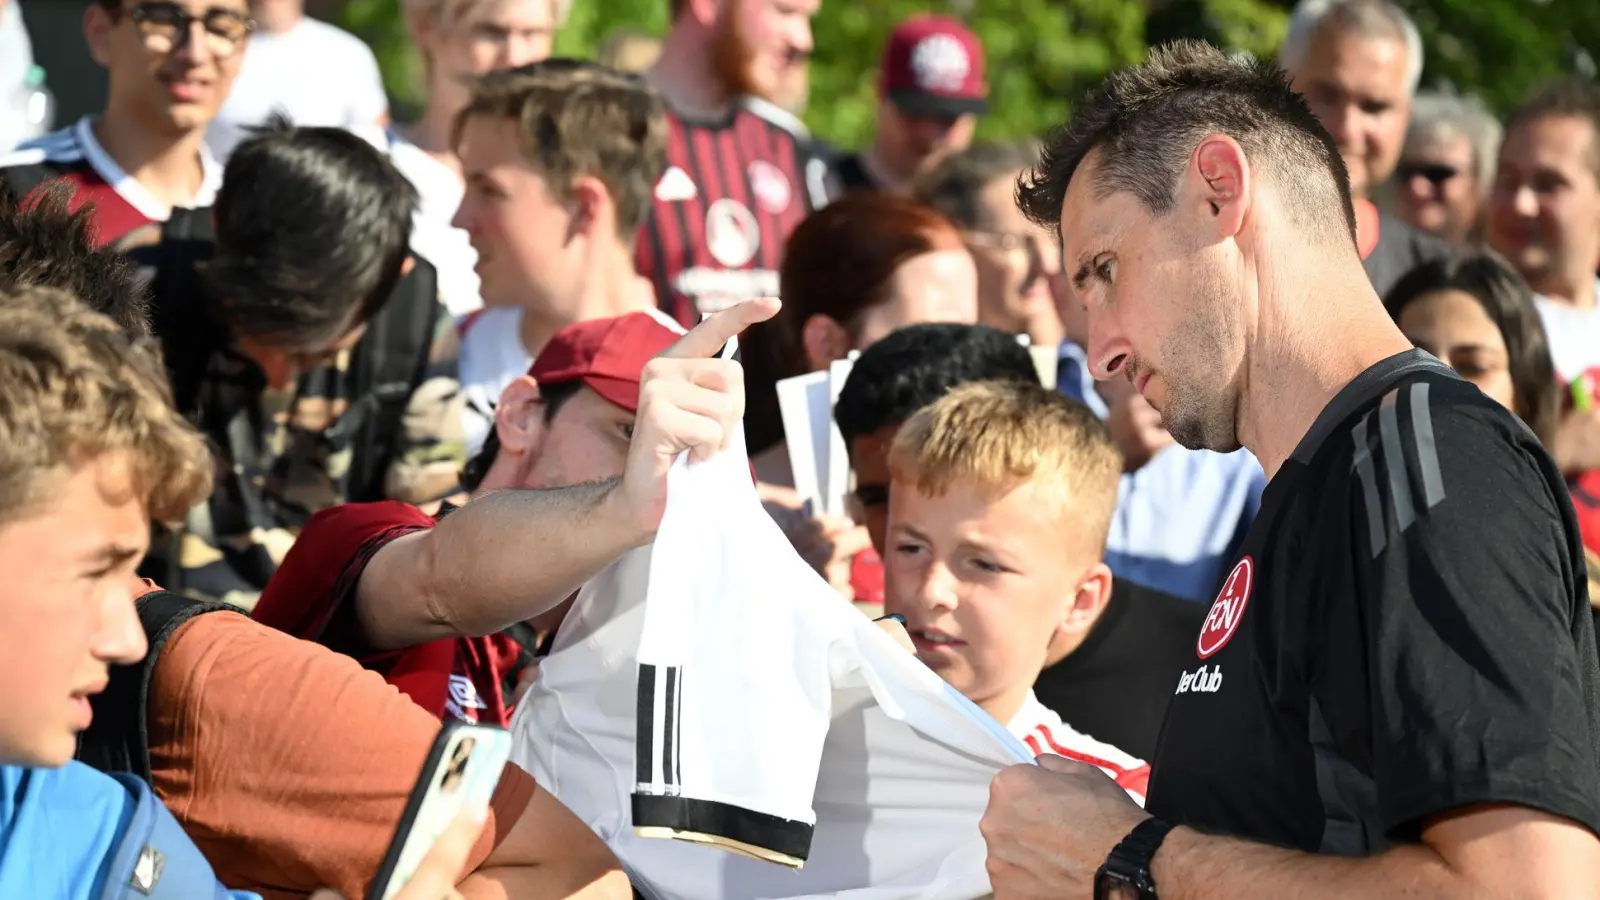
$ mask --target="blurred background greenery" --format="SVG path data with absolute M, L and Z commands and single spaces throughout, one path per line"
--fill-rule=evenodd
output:
M 1075 100 L 1113 68 L 1141 60 L 1149 45 L 1181 36 L 1201 37 L 1226 48 L 1272 56 L 1282 39 L 1293 0 L 825 0 L 814 24 L 816 50 L 811 69 L 811 99 L 804 118 L 818 135 L 842 147 L 857 147 L 869 139 L 874 122 L 876 66 L 888 31 L 905 16 L 921 11 L 942 11 L 962 17 L 981 36 L 989 55 L 993 110 L 979 128 L 982 136 L 1004 138 L 1036 134 L 1066 119 Z M 1600 55 L 1600 0 L 1399 0 L 1416 20 L 1426 42 L 1424 85 L 1476 93 L 1503 112 L 1536 83 L 1563 72 L 1594 76 L 1594 55 Z M 419 71 L 399 11 L 399 0 L 349 0 L 335 13 L 344 26 L 369 41 L 377 52 L 399 119 L 416 110 Z M 607 34 L 620 27 L 661 35 L 667 26 L 667 0 L 574 0 L 572 12 L 556 43 L 558 54 L 591 57 Z

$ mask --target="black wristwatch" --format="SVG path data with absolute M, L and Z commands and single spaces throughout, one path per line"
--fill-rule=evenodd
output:
M 1158 900 L 1156 887 L 1149 868 L 1152 858 L 1173 825 L 1152 817 L 1141 822 L 1114 848 L 1096 874 L 1094 889 L 1094 900 Z

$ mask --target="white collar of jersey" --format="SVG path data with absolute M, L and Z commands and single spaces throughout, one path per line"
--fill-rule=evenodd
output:
M 142 215 L 154 222 L 164 222 L 170 217 L 172 210 L 129 174 L 108 154 L 95 137 L 92 127 L 92 117 L 86 116 L 78 121 L 73 129 L 75 138 L 82 149 L 86 160 L 95 171 L 125 201 Z M 205 145 L 201 142 L 199 150 L 203 176 L 200 188 L 187 205 L 190 209 L 212 205 L 222 180 L 223 169 Z

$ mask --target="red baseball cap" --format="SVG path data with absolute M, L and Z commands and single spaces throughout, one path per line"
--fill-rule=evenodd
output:
M 651 359 L 675 343 L 685 333 L 676 323 L 659 312 L 653 310 L 612 317 L 582 321 L 563 328 L 550 339 L 533 363 L 528 373 L 539 385 L 544 386 L 579 380 L 608 401 L 630 412 L 637 412 L 642 367 Z
M 942 115 L 985 114 L 988 109 L 988 88 L 985 76 L 985 55 L 979 38 L 960 21 L 946 16 L 916 15 L 903 21 L 891 33 L 882 61 L 880 91 L 903 111 L 915 115 Z

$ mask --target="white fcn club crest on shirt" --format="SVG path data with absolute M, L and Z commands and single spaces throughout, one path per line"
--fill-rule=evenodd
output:
M 742 204 L 732 199 L 724 198 L 712 203 L 706 212 L 705 231 L 705 241 L 710 254 L 720 264 L 729 268 L 740 268 L 754 257 L 759 245 L 759 226 L 753 213 Z
M 1223 585 L 1206 618 L 1197 642 L 1197 657 L 1204 660 L 1221 650 L 1233 636 L 1241 623 L 1252 592 L 1254 568 L 1253 559 L 1249 556 L 1244 556 L 1238 562 Z
M 778 167 L 765 160 L 755 160 L 750 163 L 747 170 L 748 179 L 756 200 L 763 210 L 773 215 L 779 215 L 789 208 L 792 198 L 792 191 L 790 181 Z
M 947 34 L 935 34 L 922 39 L 912 50 L 910 64 L 917 86 L 923 90 L 951 92 L 960 90 L 971 70 L 971 61 L 965 48 L 958 39 Z

